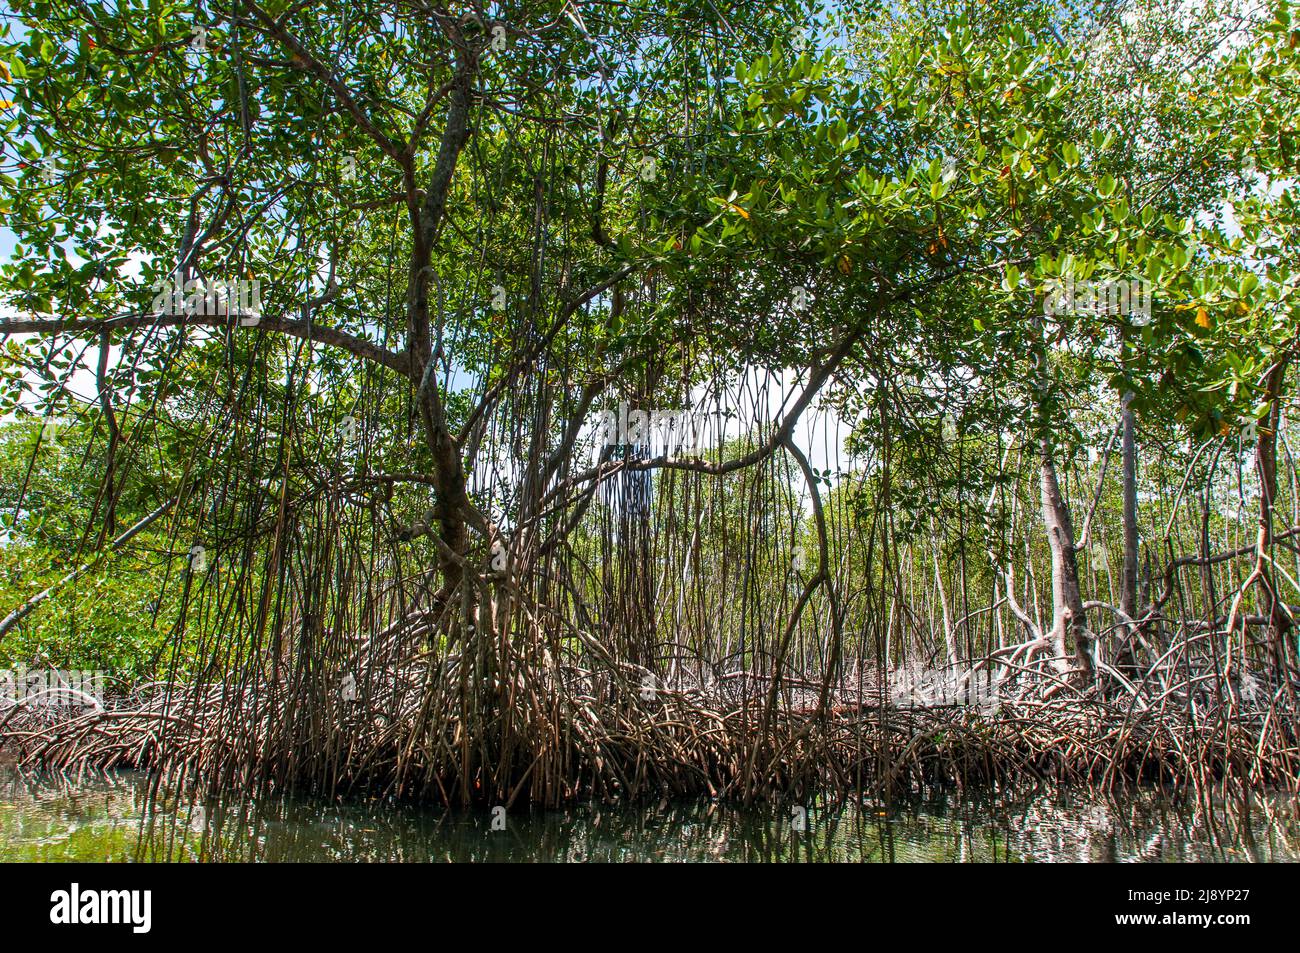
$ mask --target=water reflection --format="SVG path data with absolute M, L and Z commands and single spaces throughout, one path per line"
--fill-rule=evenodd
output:
M 145 776 L 127 773 L 73 779 L 8 772 L 0 775 L 0 860 L 172 861 L 798 861 L 896 862 L 919 861 L 1259 861 L 1300 859 L 1300 822 L 1294 802 L 1282 797 L 1259 798 L 1247 810 L 1180 806 L 1147 789 L 1118 800 L 1047 794 L 999 801 L 961 798 L 941 792 L 903 804 L 835 803 L 743 809 L 731 804 L 689 803 L 612 807 L 587 804 L 562 811 L 511 813 L 503 830 L 493 830 L 489 813 L 450 812 L 390 803 L 301 799 L 219 799 L 182 804 L 163 793 L 153 794 Z

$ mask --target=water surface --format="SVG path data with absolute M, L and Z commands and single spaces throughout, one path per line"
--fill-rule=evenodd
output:
M 127 772 L 76 779 L 26 774 L 0 767 L 0 861 L 847 861 L 851 862 L 982 861 L 1283 861 L 1300 859 L 1300 819 L 1294 802 L 1284 797 L 1260 798 L 1247 810 L 1202 809 L 1174 803 L 1159 791 L 1141 790 L 1113 800 L 1068 793 L 976 800 L 941 792 L 900 804 L 830 802 L 745 809 L 729 803 L 687 802 L 624 806 L 583 805 L 560 811 L 512 812 L 495 830 L 491 813 L 454 812 L 384 802 L 222 798 L 190 803 L 152 794 L 145 776 Z

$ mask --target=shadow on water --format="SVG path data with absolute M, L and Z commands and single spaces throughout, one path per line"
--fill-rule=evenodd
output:
M 1282 797 L 1257 799 L 1248 809 L 1212 810 L 1172 802 L 1157 791 L 1143 788 L 1117 800 L 1075 793 L 979 799 L 941 792 L 889 807 L 867 803 L 751 808 L 704 802 L 622 806 L 581 805 L 564 811 L 515 812 L 494 824 L 491 813 L 465 813 L 382 802 L 223 798 L 190 804 L 152 791 L 143 774 L 119 773 L 73 779 L 0 769 L 0 861 L 767 861 L 772 862 L 1275 861 L 1300 859 L 1300 816 L 1293 801 Z

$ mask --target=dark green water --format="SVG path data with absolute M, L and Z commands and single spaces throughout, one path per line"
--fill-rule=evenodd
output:
M 793 806 L 744 810 L 734 805 L 701 803 L 609 807 L 589 805 L 561 811 L 509 814 L 495 831 L 490 814 L 448 812 L 401 805 L 310 800 L 214 801 L 193 805 L 151 798 L 144 777 L 126 773 L 76 780 L 25 775 L 0 768 L 0 861 L 240 861 L 888 861 L 1300 861 L 1300 816 L 1293 801 L 1278 797 L 1259 800 L 1248 812 L 1180 808 L 1153 791 L 1136 792 L 1120 801 L 1074 796 L 1023 797 L 998 804 L 941 794 L 893 806 L 816 804 L 807 808 L 805 830 L 795 830 Z

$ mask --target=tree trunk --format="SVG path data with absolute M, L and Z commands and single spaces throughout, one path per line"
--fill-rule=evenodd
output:
M 1121 463 L 1122 485 L 1122 511 L 1123 561 L 1121 579 L 1120 610 L 1132 620 L 1138 617 L 1139 542 L 1137 520 L 1137 458 L 1135 432 L 1135 417 L 1131 406 L 1132 394 L 1128 393 L 1122 398 L 1122 459 Z M 1132 632 L 1116 655 L 1116 667 L 1127 676 L 1136 672 L 1136 660 L 1133 650 L 1133 639 Z
M 414 191 L 414 173 L 408 173 L 409 211 L 412 229 L 412 251 L 408 273 L 407 309 L 408 315 L 407 349 L 410 356 L 410 376 L 416 387 L 416 401 L 432 455 L 432 471 L 437 499 L 434 508 L 442 542 L 448 547 L 441 561 L 443 584 L 436 600 L 448 599 L 463 577 L 463 559 L 469 552 L 468 521 L 471 509 L 461 448 L 449 430 L 437 380 L 439 353 L 435 350 L 428 291 L 430 264 L 445 213 L 448 196 L 459 155 L 470 137 L 469 114 L 473 98 L 472 85 L 478 67 L 477 54 L 468 46 L 462 44 L 451 89 L 446 125 L 427 189 L 422 198 Z M 438 315 L 439 327 L 444 316 Z
M 1061 493 L 1050 439 L 1045 434 L 1041 439 L 1041 488 L 1043 517 L 1048 536 L 1052 560 L 1053 625 L 1049 636 L 1059 672 L 1084 680 L 1093 675 L 1092 636 L 1087 630 L 1079 584 L 1073 530 L 1069 510 Z
M 943 629 L 948 665 L 954 672 L 958 659 L 952 620 L 940 566 L 939 553 L 941 542 L 939 534 L 935 530 L 933 517 L 930 521 L 930 540 L 935 582 L 941 607 Z
M 1093 672 L 1092 637 L 1087 629 L 1079 583 L 1074 532 L 1069 510 L 1060 488 L 1051 437 L 1052 429 L 1050 394 L 1051 374 L 1047 340 L 1040 341 L 1036 356 L 1038 380 L 1037 423 L 1040 452 L 1040 481 L 1042 514 L 1051 552 L 1053 623 L 1047 638 L 1054 657 L 1054 667 L 1068 680 L 1080 682 L 1088 680 Z
M 1266 397 L 1270 406 L 1267 419 L 1258 429 L 1256 448 L 1256 466 L 1260 482 L 1259 523 L 1257 548 L 1258 556 L 1258 583 L 1264 595 L 1269 622 L 1268 637 L 1275 665 L 1280 671 L 1294 660 L 1289 637 L 1294 625 L 1278 595 L 1273 572 L 1266 559 L 1273 542 L 1273 511 L 1277 496 L 1276 451 L 1281 420 L 1281 397 L 1289 360 L 1283 358 L 1269 373 L 1265 380 Z

